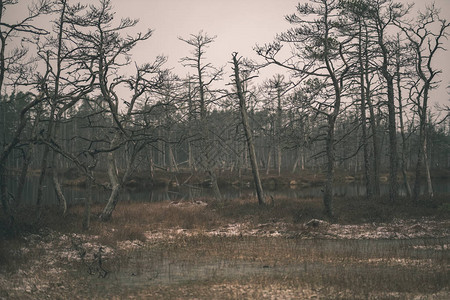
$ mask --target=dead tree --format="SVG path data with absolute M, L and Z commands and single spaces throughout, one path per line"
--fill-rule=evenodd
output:
M 369 21 L 369 26 L 375 30 L 375 39 L 381 56 L 379 66 L 381 75 L 385 82 L 386 86 L 388 117 L 389 149 L 389 197 L 391 201 L 395 201 L 398 195 L 398 189 L 399 187 L 397 178 L 399 165 L 397 139 L 395 96 L 394 82 L 395 76 L 395 65 L 393 61 L 395 58 L 395 50 L 391 46 L 392 44 L 389 35 L 389 28 L 397 21 L 407 14 L 409 7 L 396 3 L 391 0 L 384 0 L 374 3 L 370 2 L 368 10 Z
M 216 150 L 213 145 L 209 130 L 208 117 L 208 107 L 214 100 L 214 92 L 210 90 L 211 84 L 221 78 L 223 72 L 222 68 L 217 69 L 210 64 L 204 62 L 204 55 L 207 47 L 214 42 L 215 37 L 210 37 L 207 33 L 200 32 L 195 35 L 191 35 L 189 39 L 179 38 L 182 41 L 193 47 L 192 56 L 188 56 L 181 59 L 182 66 L 194 68 L 197 74 L 191 78 L 196 80 L 196 88 L 198 93 L 199 109 L 199 141 L 197 144 L 201 155 L 198 159 L 208 176 L 216 199 L 222 198 L 218 185 L 214 167 L 216 163 Z
M 125 34 L 126 30 L 134 27 L 139 21 L 128 18 L 121 19 L 116 25 L 110 1 L 100 1 L 97 6 L 84 7 L 76 14 L 70 16 L 67 21 L 70 25 L 68 34 L 74 42 L 85 47 L 78 51 L 80 64 L 84 71 L 95 78 L 95 86 L 101 95 L 96 99 L 99 107 L 105 110 L 104 127 L 108 128 L 106 135 L 108 142 L 96 149 L 91 149 L 91 153 L 101 153 L 106 155 L 107 167 L 111 191 L 109 198 L 100 216 L 101 220 L 106 221 L 110 218 L 119 200 L 119 196 L 122 187 L 134 170 L 136 158 L 149 142 L 153 141 L 141 126 L 147 126 L 140 123 L 134 124 L 134 120 L 141 114 L 140 107 L 145 98 L 146 93 L 160 85 L 165 75 L 160 67 L 166 62 L 166 57 L 157 57 L 153 63 L 146 63 L 142 65 L 135 65 L 135 74 L 131 76 L 120 76 L 121 68 L 131 64 L 130 52 L 137 44 L 150 38 L 152 34 L 151 30 L 131 36 Z M 119 149 L 127 152 L 123 171 L 120 175 L 117 168 L 117 153 Z M 118 92 L 120 86 L 130 89 L 131 96 L 127 96 L 126 100 L 122 100 Z M 88 63 L 83 62 L 83 57 Z
M 256 155 L 252 132 L 250 127 L 246 104 L 245 93 L 243 89 L 240 69 L 239 71 L 240 58 L 237 58 L 238 53 L 233 53 L 232 56 L 233 61 L 234 77 L 234 82 L 236 89 L 237 96 L 239 100 L 239 105 L 241 117 L 242 124 L 244 128 L 245 135 L 249 153 L 253 176 L 257 194 L 259 206 L 265 204 L 265 199 L 263 189 L 260 178 Z M 249 80 L 250 78 L 245 78 L 245 80 Z
M 8 6 L 17 4 L 17 1 L 8 1 L 0 0 L 0 95 L 0 99 L 2 98 L 5 84 L 11 85 L 13 89 L 18 85 L 29 79 L 33 72 L 32 68 L 24 60 L 27 56 L 27 49 L 24 47 L 9 51 L 7 46 L 12 39 L 19 38 L 16 34 L 29 35 L 44 35 L 48 33 L 47 31 L 34 25 L 33 22 L 38 16 L 49 12 L 51 5 L 51 1 L 42 1 L 30 7 L 28 15 L 18 22 L 13 24 L 5 22 L 4 18 L 8 11 Z M 11 227 L 14 223 L 14 215 L 9 200 L 8 192 L 6 186 L 6 163 L 12 151 L 20 141 L 23 132 L 27 123 L 28 112 L 36 106 L 45 100 L 45 95 L 41 93 L 35 93 L 31 102 L 30 102 L 21 109 L 19 119 L 19 123 L 12 136 L 12 139 L 2 147 L 0 154 L 0 197 L 3 209 L 9 221 Z M 4 82 L 7 77 L 11 82 Z
M 419 141 L 415 180 L 413 194 L 414 199 L 417 200 L 420 192 L 420 188 L 423 164 L 425 166 L 427 185 L 427 194 L 433 198 L 433 189 L 431 179 L 430 168 L 427 155 L 427 142 L 426 129 L 428 122 L 427 118 L 429 102 L 429 93 L 431 89 L 437 85 L 436 76 L 441 73 L 440 69 L 434 66 L 434 61 L 438 52 L 444 50 L 443 45 L 443 40 L 447 38 L 450 22 L 444 19 L 439 16 L 439 10 L 433 5 L 426 8 L 425 12 L 419 12 L 417 20 L 414 24 L 398 21 L 397 24 L 407 38 L 414 55 L 414 67 L 413 72 L 418 75 L 413 77 L 410 83 L 410 98 L 416 108 L 419 119 Z
M 322 94 L 328 97 L 323 97 L 323 103 L 316 102 L 315 109 L 327 118 L 326 148 L 325 152 L 327 157 L 326 170 L 326 179 L 323 200 L 325 208 L 325 212 L 328 216 L 333 217 L 333 192 L 335 161 L 335 124 L 341 109 L 342 95 L 346 87 L 346 79 L 349 68 L 348 59 L 348 39 L 340 33 L 341 22 L 337 21 L 340 9 L 339 1 L 331 0 L 314 1 L 315 5 L 307 4 L 298 4 L 296 13 L 286 17 L 289 23 L 297 26 L 277 36 L 277 41 L 272 44 L 261 47 L 256 46 L 256 52 L 265 59 L 268 64 L 274 64 L 290 70 L 299 81 L 309 78 L 314 78 L 316 92 L 312 93 L 317 95 Z M 290 59 L 286 60 L 277 59 L 277 55 L 281 50 L 284 44 L 290 45 L 292 50 Z M 327 88 L 328 92 L 323 93 Z

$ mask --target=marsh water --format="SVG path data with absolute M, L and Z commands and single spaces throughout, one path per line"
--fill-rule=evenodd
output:
M 345 288 L 351 287 L 360 281 L 373 288 L 397 289 L 399 286 L 406 285 L 402 288 L 414 289 L 416 284 L 428 283 L 439 289 L 446 285 L 449 275 L 448 267 L 450 238 L 420 238 L 404 240 L 332 240 L 316 239 L 308 240 L 271 238 L 262 240 L 254 238 L 234 239 L 225 240 L 218 237 L 211 237 L 168 249 L 147 248 L 135 250 L 119 262 L 115 262 L 109 275 L 109 281 L 117 288 L 139 288 L 158 285 L 187 284 L 195 282 L 208 282 L 254 278 L 288 278 L 302 282 L 324 284 L 337 282 Z M 271 253 L 267 253 L 267 247 Z
M 212 191 L 208 188 L 197 186 L 179 186 L 171 187 L 150 189 L 134 188 L 123 188 L 120 197 L 120 201 L 131 202 L 144 202 L 179 201 L 212 196 Z M 322 197 L 324 189 L 320 186 L 314 186 L 312 187 L 297 187 L 277 189 L 265 189 L 266 193 L 274 197 L 293 198 L 309 198 Z M 336 196 L 345 196 L 352 197 L 365 195 L 366 189 L 363 182 L 352 181 L 354 182 L 336 183 L 334 190 Z M 88 194 L 86 188 L 73 186 L 62 186 L 63 192 L 69 204 L 76 204 L 84 202 L 87 195 Z M 224 199 L 229 199 L 253 196 L 255 195 L 255 190 L 249 187 L 229 186 L 221 188 L 221 192 Z M 34 204 L 37 195 L 38 177 L 28 177 L 25 184 L 23 194 L 23 204 Z M 51 179 L 47 178 L 44 184 L 43 196 L 44 204 L 56 204 L 57 200 Z M 443 179 L 433 181 L 434 194 L 450 194 L 450 181 Z M 92 192 L 93 203 L 103 203 L 107 201 L 110 191 L 103 188 L 94 188 Z M 14 192 L 17 187 L 17 178 L 10 177 L 8 181 L 8 189 Z M 385 195 L 389 192 L 387 183 L 381 183 L 381 193 Z M 404 189 L 400 187 L 400 195 L 406 194 Z M 425 191 L 425 184 L 421 189 Z
M 303 239 L 294 234 L 277 237 L 249 236 L 234 236 L 230 237 L 205 235 L 193 236 L 188 235 L 140 244 L 132 249 L 118 250 L 115 256 L 105 259 L 103 267 L 108 271 L 105 278 L 92 274 L 83 263 L 72 274 L 95 295 L 101 295 L 106 291 L 116 294 L 116 299 L 124 298 L 128 291 L 153 291 L 161 298 L 187 298 L 173 296 L 173 290 L 191 287 L 204 289 L 205 293 L 218 285 L 227 286 L 231 283 L 244 284 L 254 282 L 258 287 L 276 283 L 283 289 L 287 287 L 311 287 L 328 295 L 335 295 L 335 291 L 348 291 L 341 299 L 358 299 L 379 298 L 383 299 L 406 293 L 403 299 L 422 298 L 440 291 L 448 291 L 450 279 L 450 236 L 403 239 Z M 157 190 L 124 189 L 120 201 L 149 201 L 179 200 L 207 196 L 211 192 L 206 188 L 183 186 Z M 290 198 L 321 197 L 321 187 L 267 190 L 272 195 Z M 62 188 L 70 204 L 83 203 L 87 193 L 86 189 L 66 186 Z M 336 186 L 336 194 L 355 196 L 365 193 L 363 184 L 352 182 Z M 37 178 L 32 177 L 27 180 L 24 191 L 24 200 L 32 204 L 36 196 Z M 251 188 L 229 187 L 221 191 L 226 198 L 244 197 L 253 193 Z M 57 203 L 50 178 L 44 187 L 44 198 L 47 204 Z M 450 193 L 450 183 L 445 181 L 434 181 L 436 194 Z M 105 202 L 110 191 L 97 188 L 93 192 L 95 202 Z M 17 182 L 10 180 L 7 187 L 14 189 Z M 90 298 L 113 298 L 102 295 Z M 215 297 L 200 296 L 196 298 L 211 299 Z M 387 193 L 387 186 L 383 186 L 383 192 Z M 159 293 L 166 288 L 167 294 Z M 447 292 L 442 299 L 448 299 Z M 141 296 L 150 299 L 158 297 Z

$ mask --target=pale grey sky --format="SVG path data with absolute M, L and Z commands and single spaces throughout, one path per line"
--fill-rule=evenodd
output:
M 155 30 L 153 36 L 144 44 L 139 45 L 135 51 L 135 58 L 144 61 L 159 54 L 166 54 L 169 58 L 168 64 L 180 75 L 192 70 L 184 68 L 178 63 L 181 58 L 188 55 L 192 48 L 177 38 L 179 37 L 188 38 L 190 34 L 195 34 L 202 30 L 212 36 L 217 36 L 216 40 L 207 49 L 206 58 L 216 66 L 226 65 L 231 59 L 231 52 L 236 52 L 245 57 L 256 57 L 253 48 L 256 43 L 271 42 L 276 34 L 289 28 L 289 24 L 284 20 L 284 16 L 295 11 L 298 0 L 284 0 L 280 1 L 268 0 L 217 0 L 213 1 L 197 0 L 133 0 L 139 4 L 130 6 L 126 1 L 112 0 L 113 4 L 119 13 L 126 11 L 128 16 L 140 19 L 139 29 L 144 30 L 148 27 Z M 226 68 L 230 68 L 229 64 Z
M 118 17 L 128 17 L 141 19 L 135 31 L 145 31 L 147 27 L 155 30 L 153 36 L 135 49 L 133 58 L 139 63 L 153 60 L 156 55 L 163 54 L 169 57 L 168 66 L 174 68 L 174 72 L 180 75 L 185 75 L 189 70 L 180 66 L 179 59 L 189 54 L 190 48 L 184 42 L 177 40 L 179 36 L 187 38 L 190 34 L 195 34 L 202 30 L 210 35 L 217 35 L 216 43 L 211 44 L 206 56 L 210 62 L 217 66 L 224 66 L 230 61 L 232 52 L 237 51 L 241 56 L 257 58 L 252 48 L 256 43 L 261 44 L 272 41 L 275 35 L 289 28 L 289 24 L 283 19 L 285 15 L 295 12 L 295 5 L 306 0 L 144 0 L 111 0 Z M 440 77 L 442 81 L 440 89 L 432 92 L 433 101 L 448 104 L 450 97 L 447 93 L 446 86 L 450 84 L 450 57 L 447 52 L 441 54 L 437 61 L 444 72 Z M 441 16 L 450 21 L 450 0 L 435 0 L 436 5 L 442 9 Z M 416 0 L 413 12 L 423 8 L 432 1 L 426 0 Z M 11 13 L 6 18 L 13 19 L 26 11 L 22 8 Z M 32 0 L 19 0 L 20 3 L 30 3 Z M 446 48 L 450 48 L 450 41 L 446 41 Z M 97 1 L 85 1 L 87 3 L 97 3 Z M 401 2 L 410 2 L 412 1 L 401 0 Z M 231 68 L 228 64 L 226 68 Z M 273 72 L 278 72 L 275 68 Z

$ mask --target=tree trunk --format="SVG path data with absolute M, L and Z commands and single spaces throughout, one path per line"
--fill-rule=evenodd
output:
M 118 178 L 117 170 L 114 157 L 113 152 L 109 152 L 107 157 L 108 167 L 108 174 L 110 181 L 112 190 L 109 198 L 107 203 L 102 212 L 99 218 L 103 221 L 107 221 L 110 219 L 113 212 L 118 202 L 119 198 L 119 194 L 121 189 L 121 185 Z
M 428 158 L 426 143 L 426 139 L 425 138 L 424 150 L 423 148 L 424 156 L 424 161 L 426 174 L 427 182 L 427 190 L 428 196 L 433 197 L 434 195 L 434 193 L 432 183 L 430 170 Z
M 91 205 L 92 201 L 93 187 L 93 182 L 91 178 L 88 178 L 88 194 L 85 200 L 85 206 L 82 227 L 85 231 L 89 230 L 90 224 Z M 92 169 L 89 169 L 89 173 L 93 179 L 93 174 Z
M 268 154 L 266 166 L 266 175 L 269 175 L 270 171 L 270 167 L 272 158 L 272 147 L 270 147 Z
M 277 88 L 277 105 L 276 126 L 276 147 L 277 163 L 277 167 L 278 175 L 281 175 L 282 153 L 281 146 L 281 137 L 282 117 L 282 113 L 281 92 L 281 85 L 279 81 Z
M 196 171 L 195 165 L 194 163 L 194 159 L 192 147 L 192 142 L 190 141 L 188 141 L 188 165 L 190 170 L 192 171 Z M 190 135 L 192 134 L 190 133 L 189 133 Z
M 243 92 L 240 78 L 239 65 L 237 57 L 237 53 L 233 53 L 234 72 L 235 82 L 238 96 L 242 122 L 244 128 L 250 159 L 252 170 L 253 177 L 256 188 L 259 206 L 265 204 L 264 194 L 260 178 L 255 149 L 251 130 L 248 118 L 246 106 L 245 97 Z
M 390 160 L 389 169 L 389 197 L 392 202 L 395 201 L 398 195 L 398 181 L 397 177 L 398 169 L 398 164 L 397 141 L 397 135 L 395 118 L 395 114 L 394 91 L 392 77 L 387 76 L 388 94 L 388 118 L 389 122 L 388 126 L 389 130 L 389 156 Z
M 38 207 L 39 211 L 42 204 L 43 192 L 44 184 L 44 180 L 46 176 L 47 168 L 48 164 L 49 146 L 44 144 L 44 148 L 43 155 L 40 167 L 40 175 L 38 181 L 38 188 L 37 193 L 36 204 Z
M 63 206 L 62 207 L 63 211 L 62 210 L 63 215 L 65 215 L 67 210 L 67 202 L 65 197 L 62 191 L 61 186 L 59 182 L 57 171 L 55 167 L 55 165 L 53 165 L 52 175 L 52 179 L 54 187 L 55 193 L 56 193 L 59 204 Z
M 412 196 L 411 186 L 410 186 L 407 174 L 405 154 L 407 150 L 406 147 L 406 139 L 403 126 L 403 120 L 402 113 L 400 110 L 400 114 L 399 116 L 401 129 L 402 141 L 401 165 L 401 170 L 403 179 L 408 199 Z
M 378 131 L 378 126 L 376 120 L 376 115 L 372 104 L 370 98 L 366 98 L 369 109 L 370 116 L 369 120 L 371 129 L 372 137 L 373 156 L 372 181 L 373 186 L 372 188 L 374 196 L 379 197 L 381 193 L 380 186 L 380 145 Z
M 188 77 L 188 114 L 189 112 L 188 119 L 188 134 L 190 138 L 189 139 L 187 143 L 188 145 L 188 165 L 191 172 L 196 171 L 195 162 L 193 151 L 193 147 L 192 142 L 190 139 L 192 136 L 192 122 L 194 119 L 194 112 L 192 95 L 191 84 L 191 79 L 192 78 Z
M 221 200 L 222 198 L 222 196 L 218 185 L 217 178 L 214 172 L 212 171 L 208 171 L 210 181 L 214 196 L 217 200 Z
M 292 168 L 292 169 L 291 173 L 295 173 L 296 170 L 300 160 L 300 156 L 298 152 L 298 149 L 296 152 L 296 156 L 294 164 Z
M 427 181 L 427 187 L 426 191 L 428 196 L 432 197 L 434 196 L 431 177 L 426 149 L 426 139 L 424 136 L 424 132 L 420 132 L 419 135 L 420 145 L 419 145 L 417 162 L 416 167 L 416 171 L 414 189 L 414 199 L 416 202 L 420 194 L 420 188 L 422 176 L 422 168 L 425 167 L 425 173 Z M 422 131 L 422 129 L 419 130 Z
M 172 146 L 173 145 L 169 144 L 169 154 L 172 168 L 175 172 L 179 172 L 177 163 L 175 157 L 173 153 Z
M 416 202 L 420 194 L 420 190 L 422 171 L 422 164 L 424 164 L 426 173 L 427 183 L 427 194 L 431 197 L 433 196 L 433 192 L 431 178 L 429 168 L 427 155 L 426 151 L 426 126 L 427 120 L 426 118 L 427 114 L 428 86 L 424 87 L 424 97 L 422 107 L 418 106 L 419 114 L 419 139 L 418 154 L 416 168 L 416 175 L 414 189 L 414 199 Z
M 376 120 L 376 116 L 372 102 L 371 97 L 371 83 L 369 74 L 369 70 L 370 64 L 368 55 L 369 51 L 368 47 L 369 35 L 367 28 L 365 34 L 364 53 L 365 51 L 365 66 L 364 70 L 365 80 L 365 87 L 366 95 L 365 99 L 368 107 L 370 116 L 369 120 L 372 134 L 373 160 L 372 176 L 372 191 L 375 196 L 379 197 L 381 193 L 380 188 L 380 150 L 379 141 L 378 128 Z
M 384 38 L 385 31 L 385 27 L 380 19 L 377 19 L 378 46 L 380 47 L 382 58 L 381 73 L 386 82 L 387 90 L 388 123 L 389 143 L 389 197 L 391 202 L 395 201 L 398 195 L 398 179 L 397 181 L 398 165 L 397 140 L 397 136 L 395 116 L 395 101 L 393 77 L 391 74 L 389 69 L 390 65 L 390 55 L 392 55 L 391 51 L 387 48 L 387 43 Z M 380 18 L 379 14 L 377 17 Z
M 359 20 L 359 30 L 358 53 L 359 58 L 360 78 L 360 103 L 361 115 L 362 137 L 363 146 L 364 164 L 364 172 L 366 187 L 366 195 L 367 199 L 371 199 L 373 195 L 372 187 L 373 187 L 370 164 L 369 153 L 369 147 L 367 133 L 366 105 L 366 94 L 364 80 L 364 67 L 363 63 L 362 42 L 362 27 L 361 20 Z
M 29 148 L 26 152 L 24 156 L 20 175 L 19 177 L 17 190 L 16 195 L 16 201 L 15 206 L 20 206 L 22 202 L 22 197 L 27 175 L 28 175 L 28 170 L 32 160 L 32 156 L 34 151 L 34 146 L 32 143 Z
M 280 144 L 277 144 L 277 171 L 279 176 L 281 175 L 281 171 L 282 157 L 282 153 Z
M 14 214 L 9 202 L 9 197 L 7 192 L 6 181 L 6 174 L 5 169 L 2 163 L 0 161 L 0 194 L 3 211 L 8 220 L 6 225 L 6 229 L 10 232 L 13 233 L 14 225 L 15 223 Z
M 330 217 L 334 217 L 333 204 L 333 198 L 334 168 L 335 154 L 334 143 L 334 139 L 335 117 L 332 115 L 328 115 L 328 130 L 326 140 L 326 145 L 327 167 L 326 180 L 324 188 L 324 198 L 323 198 L 325 210 L 326 215 Z
M 59 204 L 62 205 L 63 212 L 63 215 L 65 215 L 67 210 L 67 202 L 65 197 L 62 191 L 58 176 L 56 163 L 57 153 L 54 152 L 56 151 L 52 151 L 52 179 L 54 188 L 58 201 Z
M 407 150 L 406 145 L 406 138 L 404 129 L 403 114 L 403 109 L 401 85 L 400 70 L 400 54 L 398 50 L 397 55 L 397 87 L 398 93 L 399 115 L 399 122 L 402 140 L 402 146 L 401 161 L 400 161 L 403 180 L 407 194 L 407 197 L 410 198 L 412 194 L 410 185 L 408 179 L 406 169 L 405 155 Z

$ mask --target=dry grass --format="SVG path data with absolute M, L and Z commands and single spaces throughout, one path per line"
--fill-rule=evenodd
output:
M 78 278 L 86 288 L 82 290 L 77 289 L 83 297 L 106 299 L 116 296 L 121 297 L 163 299 L 169 298 L 184 299 L 299 299 L 316 297 L 330 299 L 409 299 L 414 298 L 435 299 L 447 299 L 450 275 L 445 266 L 449 264 L 449 257 L 442 252 L 418 251 L 413 247 L 418 243 L 434 244 L 438 241 L 396 241 L 310 240 L 276 238 L 240 237 L 225 238 L 221 237 L 196 236 L 136 249 L 110 262 L 109 266 L 113 271 L 109 280 L 94 278 Z
M 178 228 L 208 230 L 232 223 L 249 223 L 255 225 L 260 224 L 281 222 L 295 226 L 300 225 L 312 219 L 328 220 L 323 212 L 322 200 L 317 198 L 293 199 L 275 198 L 272 205 L 259 206 L 256 199 L 246 199 L 240 198 L 221 202 L 209 199 L 200 199 L 194 202 L 118 203 L 110 221 L 105 223 L 98 220 L 98 216 L 102 209 L 102 205 L 94 205 L 91 210 L 91 228 L 89 233 L 100 235 L 108 235 L 113 240 L 144 239 L 143 232 L 164 229 Z M 403 198 L 393 204 L 384 198 L 369 200 L 358 198 L 337 198 L 334 205 L 336 216 L 332 223 L 345 224 L 358 224 L 374 222 L 390 222 L 395 219 L 417 219 L 424 217 L 445 220 L 450 217 L 450 199 L 445 196 L 437 196 L 432 199 L 423 198 L 414 203 Z M 40 217 L 37 222 L 35 209 L 29 208 L 18 211 L 16 228 L 17 232 L 36 232 L 41 228 L 47 227 L 62 232 L 81 232 L 81 225 L 84 208 L 82 205 L 70 207 L 67 214 L 63 216 L 58 208 L 44 208 Z M 0 237 L 7 235 L 4 219 L 0 213 Z
M 356 224 L 370 222 L 389 222 L 396 218 L 401 219 L 428 217 L 432 217 L 438 219 L 447 219 L 450 215 L 450 209 L 445 209 L 450 203 L 449 195 L 439 195 L 432 198 L 426 197 L 421 197 L 416 203 L 405 197 L 400 197 L 396 202 L 392 203 L 386 198 L 377 198 L 370 200 L 363 198 L 340 198 L 335 200 L 335 208 L 338 219 L 338 223 L 346 223 Z
M 436 235 L 428 238 L 386 240 L 380 239 L 333 239 L 328 233 L 336 228 L 355 236 L 352 230 L 358 230 L 359 226 L 374 232 L 385 230 L 398 233 L 404 230 L 426 230 L 426 236 L 436 230 L 446 234 L 448 229 L 434 227 L 428 231 L 426 223 L 419 224 L 397 221 L 431 216 L 446 225 L 450 216 L 449 201 L 445 196 L 412 203 L 403 199 L 395 203 L 390 203 L 383 199 L 372 200 L 341 198 L 335 200 L 336 224 L 328 224 L 311 227 L 304 224 L 312 219 L 325 219 L 321 199 L 274 199 L 273 206 L 259 206 L 256 199 L 236 199 L 222 202 L 206 199 L 193 202 L 119 203 L 109 222 L 102 222 L 97 218 L 103 207 L 99 205 L 92 206 L 91 227 L 87 232 L 82 231 L 83 206 L 71 206 L 66 216 L 62 216 L 59 209 L 45 208 L 37 223 L 34 210 L 21 210 L 17 238 L 0 237 L 0 297 L 16 299 L 39 297 L 68 298 L 67 290 L 71 291 L 70 298 L 117 299 L 126 297 L 141 299 L 191 298 L 204 299 L 296 299 L 300 298 L 375 299 L 395 298 L 402 299 L 418 298 L 445 299 L 449 296 L 449 236 Z M 75 238 L 80 240 L 93 260 L 99 245 L 112 249 L 104 259 L 104 267 L 111 272 L 108 278 L 98 278 L 87 273 L 85 264 L 67 258 L 79 254 L 70 242 Z M 21 287 L 25 281 L 31 292 Z M 54 275 L 50 270 L 59 270 Z

